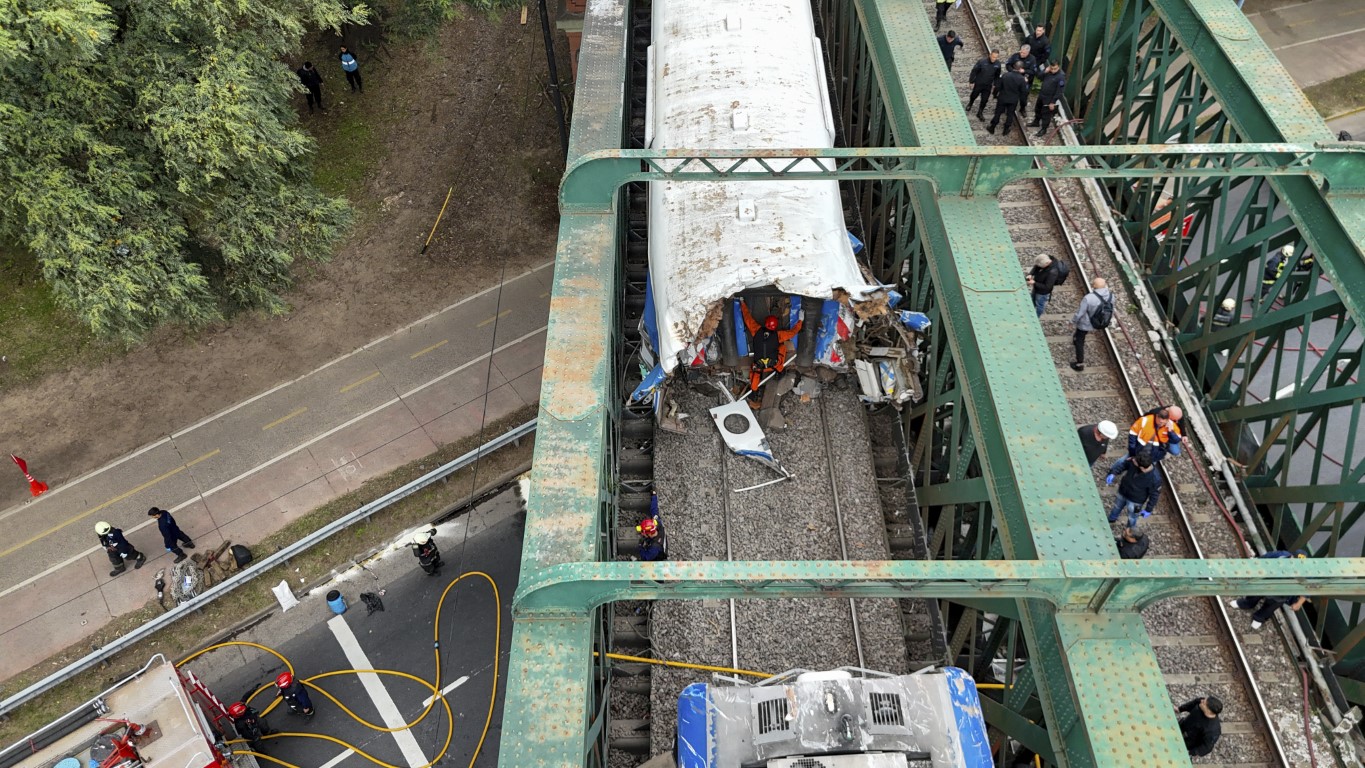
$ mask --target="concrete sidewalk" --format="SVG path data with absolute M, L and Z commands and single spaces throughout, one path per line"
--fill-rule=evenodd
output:
M 169 509 L 202 550 L 228 539 L 250 544 L 330 500 L 453 441 L 479 433 L 480 426 L 538 401 L 552 273 L 547 263 L 496 288 L 476 294 L 286 384 L 274 388 L 186 428 L 27 503 L 0 512 L 0 524 L 7 533 L 0 554 L 0 679 L 6 679 L 95 632 L 116 616 L 138 608 L 152 596 L 151 577 L 158 567 L 171 565 L 147 508 L 154 505 Z M 120 527 L 149 560 L 143 569 L 111 578 L 109 560 L 96 543 L 93 526 L 101 519 Z

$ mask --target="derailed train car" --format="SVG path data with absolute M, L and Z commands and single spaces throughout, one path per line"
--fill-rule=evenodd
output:
M 642 334 L 647 340 L 646 360 L 653 368 L 632 398 L 647 399 L 680 367 L 784 369 L 789 362 L 806 370 L 818 366 L 856 370 L 866 399 L 902 402 L 915 394 L 913 336 L 893 310 L 897 294 L 873 280 L 856 259 L 857 239 L 849 234 L 837 181 L 654 181 L 648 189 L 649 284 Z M 816 36 L 809 4 L 784 0 L 758 0 L 738 6 L 695 0 L 654 0 L 651 44 L 647 52 L 648 86 L 645 133 L 647 146 L 657 149 L 738 149 L 826 148 L 834 146 L 835 132 L 821 43 Z M 765 322 L 784 336 L 776 361 L 754 360 L 755 327 Z M 880 326 L 883 333 L 860 349 L 871 326 Z M 923 331 L 925 317 L 904 318 Z M 888 338 L 885 325 L 898 326 Z

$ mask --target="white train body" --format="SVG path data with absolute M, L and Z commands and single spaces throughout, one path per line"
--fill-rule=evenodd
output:
M 723 300 L 746 289 L 773 286 L 786 293 L 830 300 L 840 288 L 855 301 L 878 289 L 860 271 L 848 239 L 837 181 L 700 182 L 652 182 L 649 192 L 650 283 L 658 330 L 656 354 L 665 372 L 673 370 L 683 350 L 714 333 Z M 835 133 L 824 68 L 824 59 L 807 0 L 751 0 L 741 3 L 710 0 L 654 0 L 646 124 L 646 142 L 653 149 L 767 149 L 832 147 Z

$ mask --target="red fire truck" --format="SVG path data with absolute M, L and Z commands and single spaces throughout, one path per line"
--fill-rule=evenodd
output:
M 0 768 L 141 768 L 146 765 L 182 768 L 259 768 L 254 758 L 247 755 L 234 756 L 225 741 L 236 738 L 224 705 L 190 670 L 177 668 L 158 654 L 140 670 L 83 705 L 0 752 Z

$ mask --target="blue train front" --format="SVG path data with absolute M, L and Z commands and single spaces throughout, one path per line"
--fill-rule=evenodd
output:
M 904 768 L 908 765 L 930 765 L 934 768 L 992 766 L 980 700 L 973 679 L 962 669 L 949 667 L 900 676 L 846 669 L 823 672 L 793 671 L 753 685 L 695 683 L 686 687 L 678 699 L 678 768 Z

